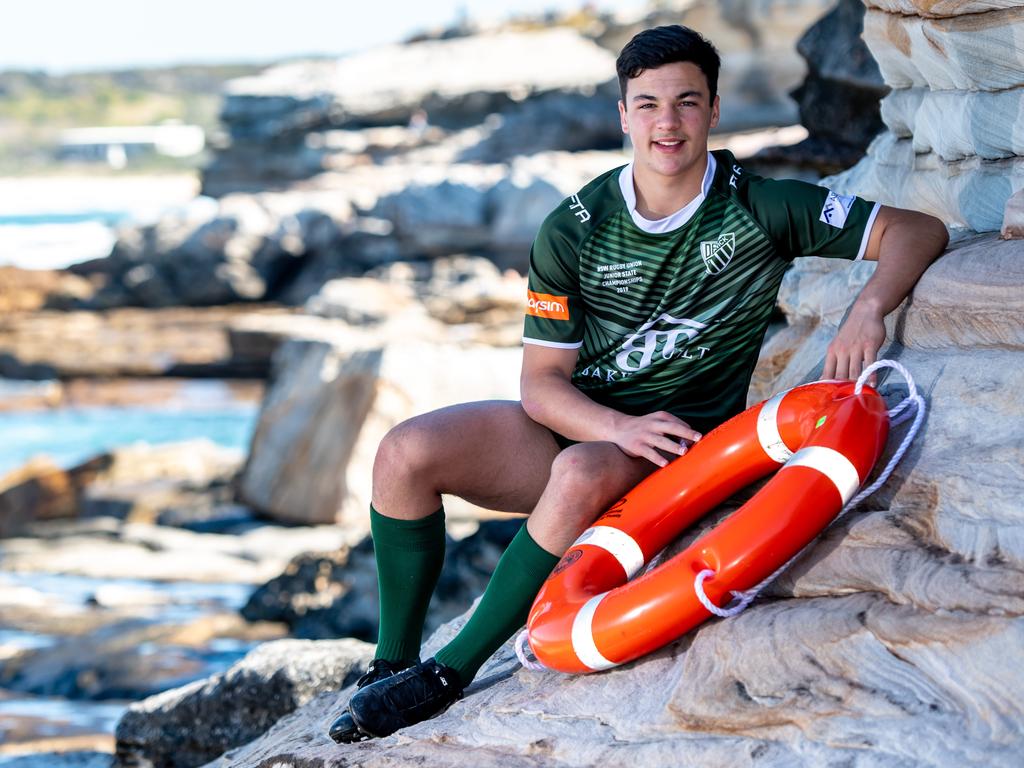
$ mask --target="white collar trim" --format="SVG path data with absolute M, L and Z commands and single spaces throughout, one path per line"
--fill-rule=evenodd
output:
M 645 219 L 636 209 L 636 195 L 633 180 L 633 161 L 624 167 L 619 175 L 619 185 L 628 210 L 636 226 L 647 233 L 660 234 L 671 232 L 688 223 L 705 199 L 710 189 L 715 173 L 717 164 L 713 155 L 708 151 L 707 168 L 703 179 L 701 193 L 682 208 L 666 217 L 656 220 Z

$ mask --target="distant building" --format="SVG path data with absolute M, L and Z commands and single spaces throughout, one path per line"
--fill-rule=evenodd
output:
M 189 157 L 202 151 L 205 145 L 205 132 L 200 126 L 170 123 L 153 126 L 95 127 L 69 129 L 61 132 L 57 154 L 58 159 L 94 162 L 104 162 L 115 168 L 124 168 L 131 158 L 154 153 L 174 157 Z

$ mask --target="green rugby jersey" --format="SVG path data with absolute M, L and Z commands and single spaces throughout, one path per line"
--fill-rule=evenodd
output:
M 793 257 L 803 255 L 862 259 L 878 205 L 803 182 L 762 178 L 744 171 L 728 151 L 711 152 L 702 195 L 678 215 L 645 226 L 684 221 L 670 231 L 646 232 L 634 219 L 631 165 L 608 171 L 566 200 L 545 219 L 532 248 L 524 343 L 580 350 L 571 382 L 596 402 L 635 415 L 667 409 L 703 433 L 742 410 L 750 380 L 784 273 Z

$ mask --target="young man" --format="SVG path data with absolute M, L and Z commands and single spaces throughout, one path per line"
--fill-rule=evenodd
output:
M 544 223 L 532 249 L 521 383 L 522 402 L 481 402 L 443 409 L 400 424 L 381 443 L 374 466 L 371 517 L 380 588 L 381 620 L 377 657 L 329 734 L 340 743 L 383 735 L 441 712 L 459 698 L 484 661 L 523 624 L 535 594 L 563 552 L 598 515 L 656 468 L 682 453 L 705 432 L 743 409 L 749 382 L 783 274 L 795 255 L 877 260 L 877 267 L 827 351 L 824 377 L 854 378 L 874 359 L 885 338 L 883 317 L 898 305 L 948 240 L 943 224 L 930 216 L 881 206 L 801 182 L 764 180 L 745 171 L 728 152 L 708 153 L 708 133 L 719 121 L 718 56 L 712 45 L 687 27 L 665 26 L 639 33 L 623 50 L 617 62 L 622 130 L 633 140 L 633 162 L 602 175 L 560 205 Z M 460 633 L 432 659 L 419 663 L 422 625 L 445 551 L 441 493 L 451 493 L 487 508 L 531 514 L 500 561 L 476 610 Z

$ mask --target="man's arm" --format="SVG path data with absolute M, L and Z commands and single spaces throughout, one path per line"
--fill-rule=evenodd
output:
M 927 267 L 942 253 L 948 242 L 948 233 L 942 222 L 931 216 L 918 212 L 883 206 L 879 210 L 871 232 L 864 259 L 878 261 L 876 270 L 859 295 L 827 351 L 823 378 L 856 379 L 865 367 L 874 362 L 886 336 L 884 317 L 897 307 L 910 292 Z
M 578 354 L 577 350 L 552 348 L 526 343 L 524 347 L 521 377 L 521 398 L 524 409 L 533 420 L 572 440 L 613 442 L 629 456 L 646 458 L 658 466 L 665 466 L 669 461 L 658 451 L 681 455 L 686 452 L 686 443 L 698 440 L 702 436 L 676 416 L 663 411 L 639 416 L 631 416 L 596 403 L 571 384 L 571 376 Z

